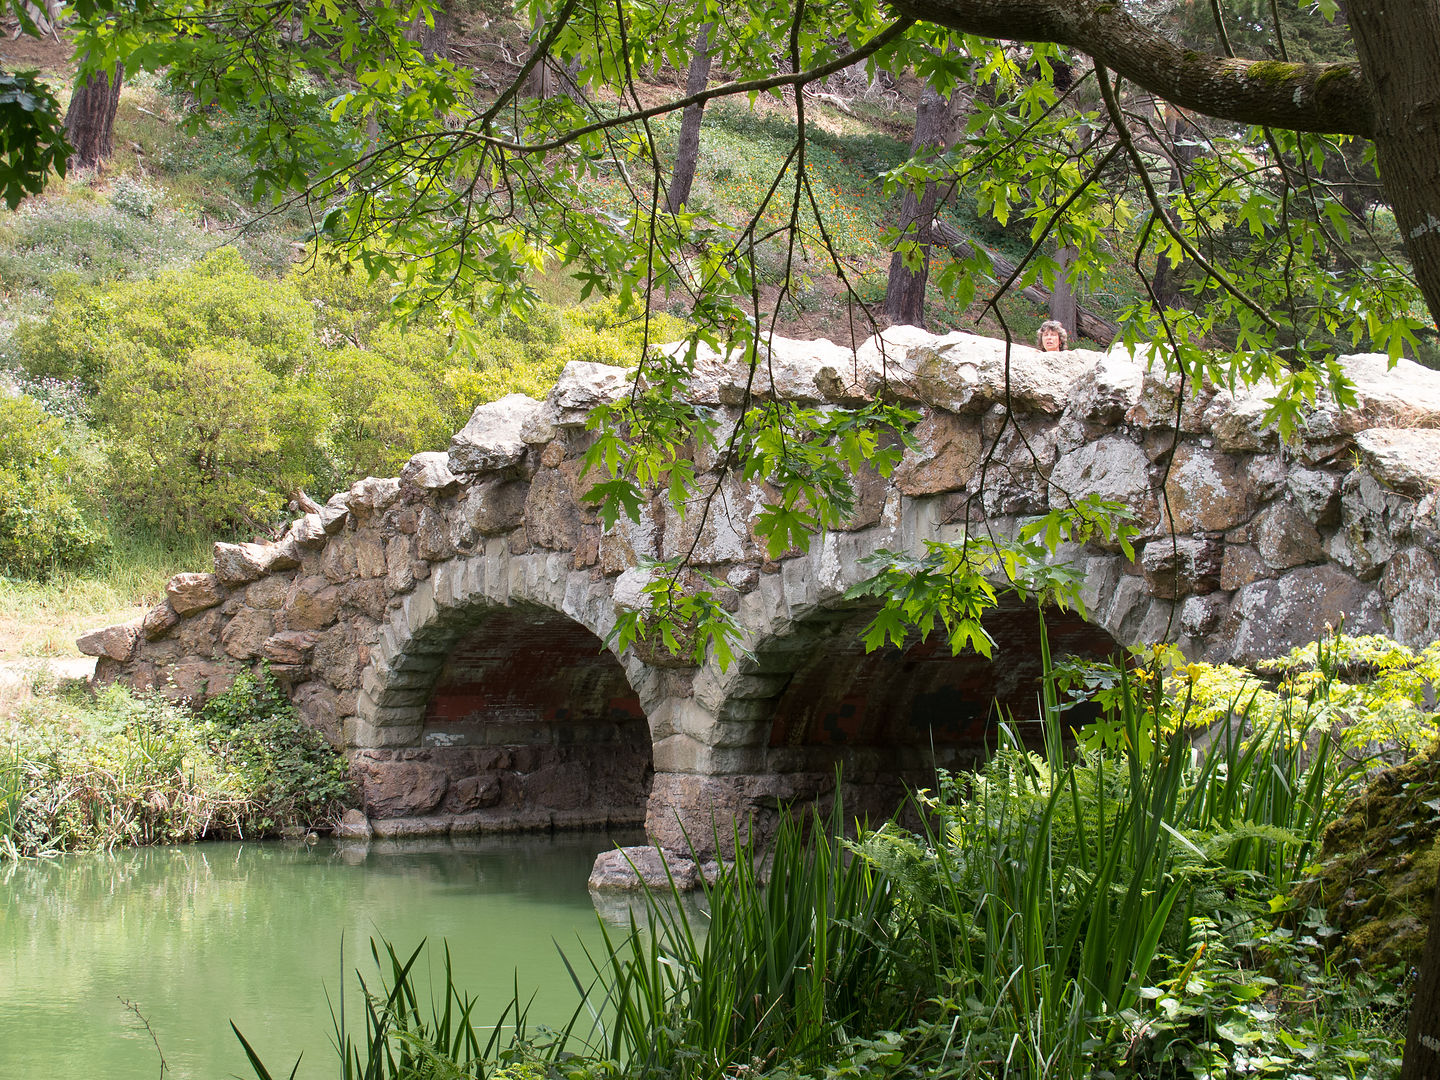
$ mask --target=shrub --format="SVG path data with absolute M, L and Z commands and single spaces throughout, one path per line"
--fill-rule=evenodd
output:
M 269 673 L 263 668 L 258 677 L 247 670 L 239 673 L 228 690 L 205 703 L 200 716 L 209 726 L 210 743 L 223 770 L 238 777 L 250 808 L 245 824 L 252 831 L 270 832 L 287 825 L 309 825 L 336 820 L 354 796 L 345 760 L 317 731 L 306 726 Z
M 343 486 L 355 477 L 393 475 L 414 453 L 443 446 L 459 425 L 443 404 L 451 395 L 442 379 L 392 361 L 378 353 L 356 348 L 344 348 L 328 354 L 318 376 L 327 394 L 332 416 L 329 443 L 330 461 L 335 474 L 334 487 Z
M 149 280 L 118 284 L 97 292 L 74 285 L 58 294 L 50 317 L 39 323 L 21 323 L 11 344 L 22 369 L 31 377 L 80 378 L 93 389 L 116 363 L 154 358 L 176 360 L 197 347 L 246 352 L 272 374 L 289 375 L 307 368 L 317 349 L 313 315 L 296 290 L 285 282 L 266 281 L 253 275 L 236 251 L 221 248 L 192 266 L 163 272 Z
M 580 360 L 630 368 L 638 364 L 645 326 L 639 318 L 621 315 L 616 301 L 606 301 L 587 306 L 563 309 L 544 305 L 525 323 L 486 321 L 476 328 L 469 367 L 454 369 L 446 376 L 458 399 L 468 408 L 518 391 L 543 399 L 570 360 Z M 651 317 L 648 337 L 653 344 L 682 338 L 686 325 L 672 316 L 661 314 Z
M 116 177 L 110 184 L 109 199 L 112 206 L 124 213 L 143 219 L 148 219 L 154 216 L 157 206 L 157 191 L 148 184 L 127 174 Z
M 64 423 L 46 414 L 37 403 L 24 396 L 0 396 L 0 564 L 8 573 L 36 576 L 61 567 L 80 567 L 92 562 L 105 547 L 104 533 L 90 522 L 82 508 L 76 474 L 77 462 L 68 449 Z
M 54 295 L 64 292 L 66 282 L 92 289 L 119 280 L 145 277 L 162 267 L 196 260 L 214 245 L 215 239 L 173 213 L 159 212 L 147 217 L 137 217 L 108 202 L 86 200 L 72 196 L 27 203 L 0 223 L 0 280 L 6 289 L 31 289 Z
M 14 716 L 0 720 L 0 856 L 17 856 L 231 836 L 259 836 L 290 827 L 314 828 L 334 820 L 351 797 L 344 759 L 317 733 L 304 727 L 267 675 L 240 674 L 229 692 L 213 700 L 203 716 L 156 696 L 137 695 L 114 685 L 93 696 L 81 688 L 41 697 Z
M 150 526 L 187 532 L 262 525 L 283 507 L 285 494 L 309 483 L 317 458 L 317 445 L 329 417 L 324 396 L 309 382 L 287 382 L 267 369 L 255 350 L 242 350 L 238 344 L 230 351 L 201 347 L 175 358 L 145 354 L 116 363 L 105 375 L 96 404 L 97 419 L 107 435 L 113 496 L 129 508 L 134 520 Z

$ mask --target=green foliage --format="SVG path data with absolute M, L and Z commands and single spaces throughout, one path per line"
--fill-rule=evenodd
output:
M 997 754 L 974 775 L 941 775 L 936 793 L 920 792 L 908 826 L 898 818 L 850 843 L 839 839 L 843 810 L 804 829 L 785 816 L 767 855 L 736 837 L 734 862 L 719 867 L 698 904 L 646 891 L 644 915 L 570 971 L 584 1001 L 561 1031 L 530 1037 L 520 1019 L 514 1038 L 484 1037 L 446 963 L 445 985 L 426 1012 L 415 953 L 403 962 L 391 952 L 383 992 L 369 993 L 364 1042 L 339 1038 L 347 1078 L 534 1077 L 717 1080 L 724 1077 L 1016 1080 L 1088 1076 L 1120 1080 L 1279 1076 L 1332 1080 L 1395 1076 L 1403 999 L 1393 985 L 1329 961 L 1324 946 L 1339 934 L 1318 909 L 1289 908 L 1286 899 L 1314 854 L 1320 832 L 1359 778 L 1304 708 L 1273 720 L 1243 711 L 1202 747 L 1188 736 L 1188 693 L 1167 691 L 1161 649 L 1144 666 L 1103 670 L 1091 680 L 1077 664 L 1054 668 L 1046 655 L 1044 753 L 1026 748 L 1007 725 Z M 1073 751 L 1062 742 L 1061 683 L 1104 692 L 1100 731 L 1085 730 Z
M 1201 728 L 1242 710 L 1262 717 L 1305 714 L 1319 724 L 1335 727 L 1340 745 L 1355 761 L 1373 765 L 1377 759 L 1398 765 L 1430 746 L 1437 737 L 1437 715 L 1431 689 L 1440 679 L 1440 645 L 1433 644 L 1418 652 L 1380 635 L 1350 636 L 1337 629 L 1311 644 L 1256 665 L 1262 677 L 1232 666 L 1198 663 L 1179 665 L 1171 677 L 1172 690 L 1188 694 L 1192 706 L 1186 720 Z
M 207 701 L 200 711 L 201 720 L 210 725 L 210 742 L 222 768 L 238 776 L 252 808 L 245 825 L 251 830 L 269 834 L 286 825 L 333 821 L 355 797 L 344 759 L 319 732 L 303 724 L 294 706 L 265 668 L 257 675 L 243 670 L 237 673 L 229 689 Z
M 1440 745 L 1432 745 L 1426 752 L 1371 779 L 1364 790 L 1326 830 L 1316 872 L 1295 891 L 1292 904 L 1299 913 L 1318 911 L 1335 932 L 1326 942 L 1338 958 L 1358 960 L 1374 972 L 1402 971 L 1419 966 L 1430 921 L 1431 909 L 1440 869 Z
M 65 174 L 71 148 L 65 138 L 58 101 L 34 71 L 15 73 L 0 71 L 0 194 L 9 209 L 14 210 L 25 196 L 42 190 L 52 168 L 61 176 Z
M 1047 680 L 1047 753 L 1025 750 L 1013 736 L 974 778 L 942 778 L 939 794 L 922 797 L 926 827 L 918 836 L 892 823 L 864 840 L 859 848 L 898 889 L 919 930 L 907 939 L 919 970 L 940 977 L 934 1001 L 940 1012 L 911 1037 L 930 1040 L 926 1067 L 968 1077 L 1075 1075 L 1212 1077 L 1259 1073 L 1347 1076 L 1358 1061 L 1393 1066 L 1393 1034 L 1373 1022 L 1354 1038 L 1366 1047 L 1361 1057 L 1327 1056 L 1326 1043 L 1349 1037 L 1320 1029 L 1339 1012 L 1358 1017 L 1359 993 L 1325 971 L 1316 939 L 1301 941 L 1283 959 L 1305 972 L 1277 971 L 1277 944 L 1288 932 L 1273 928 L 1272 899 L 1294 885 L 1317 849 L 1319 833 L 1356 782 L 1331 740 L 1303 716 L 1270 721 L 1243 712 L 1201 751 L 1184 735 L 1187 699 L 1163 694 L 1160 670 L 1121 671 L 1097 682 L 1110 693 L 1101 722 L 1081 735 L 1082 749 L 1069 761 L 1060 753 L 1058 695 Z
M 74 474 L 79 464 L 70 449 L 63 422 L 46 414 L 37 403 L 26 397 L 0 395 L 0 569 L 7 573 L 40 576 L 62 568 L 82 567 L 94 561 L 106 547 L 105 532 L 90 520 L 83 507 L 84 488 Z
M 205 719 L 155 696 L 135 695 L 115 685 L 92 697 L 83 689 L 41 696 L 0 722 L 0 826 L 0 855 L 9 857 L 238 835 L 266 835 L 285 827 L 318 827 L 336 818 L 350 796 L 344 759 L 317 734 L 303 726 L 266 675 L 259 680 L 242 673 L 230 691 L 216 699 Z
M 569 309 L 540 304 L 523 319 L 480 316 L 457 329 L 457 343 L 470 362 L 448 373 L 447 380 L 457 397 L 473 406 L 517 391 L 539 399 L 546 396 L 568 362 L 575 360 L 632 368 L 638 364 L 647 342 L 676 340 L 684 336 L 687 327 L 672 315 L 656 314 L 647 321 L 623 312 L 616 302 L 603 300 Z
M 198 229 L 164 210 L 144 219 L 127 213 L 100 199 L 89 189 L 80 188 L 68 197 L 29 202 L 0 221 L 0 278 L 6 290 L 32 290 L 68 303 L 66 310 L 74 313 L 83 286 L 86 290 L 118 280 L 143 277 L 163 267 L 200 258 L 215 242 Z M 26 336 L 37 351 L 56 347 Z
M 241 352 L 276 377 L 290 376 L 310 366 L 316 346 L 313 315 L 292 286 L 258 280 L 235 251 L 221 248 L 190 267 L 164 271 L 152 279 L 115 285 L 98 293 L 76 289 L 57 296 L 54 310 L 45 321 L 20 325 L 13 342 L 21 368 L 32 377 L 78 378 L 94 389 L 116 365 L 163 361 L 176 364 L 194 349 Z
M 108 437 L 113 497 L 128 509 L 131 520 L 156 528 L 193 532 L 262 525 L 282 509 L 286 494 L 307 485 L 314 474 L 316 445 L 326 423 L 325 402 L 309 382 L 287 382 L 264 366 L 261 354 L 234 341 L 228 350 L 199 346 L 177 359 L 149 353 L 117 360 L 104 375 L 96 402 L 97 422 Z
M 900 1021 L 915 1004 L 914 988 L 906 985 L 893 944 L 892 893 L 862 860 L 851 857 L 841 836 L 846 817 L 838 800 L 828 819 L 784 818 L 768 850 L 768 875 L 760 875 L 761 853 L 754 843 L 735 838 L 735 857 L 704 890 L 702 906 L 709 918 L 701 925 L 683 904 L 666 903 L 647 892 L 646 925 L 632 918 L 629 933 L 616 939 L 607 927 L 603 954 L 590 959 L 596 982 L 577 981 L 599 1021 L 586 1049 L 599 1059 L 623 1062 L 630 1075 L 715 1079 L 747 1066 L 779 1064 L 802 1071 L 823 1066 L 843 1043 L 853 1023 L 867 1030 Z

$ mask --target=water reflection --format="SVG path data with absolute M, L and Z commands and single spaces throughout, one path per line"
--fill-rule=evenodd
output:
M 517 969 L 522 993 L 535 992 L 531 1021 L 559 1023 L 576 1003 L 556 946 L 574 954 L 598 941 L 595 913 L 585 882 L 594 854 L 635 837 L 582 834 L 551 838 L 521 837 L 351 845 L 209 844 L 0 865 L 0 1077 L 152 1078 L 160 1067 L 148 1033 L 120 999 L 133 1002 L 153 1027 L 174 1077 L 213 1078 L 250 1073 L 227 1024 L 233 1018 L 270 1064 L 286 1071 L 303 1049 L 300 1077 L 330 1077 L 335 1071 L 325 990 L 339 986 L 343 937 L 349 994 L 355 968 L 372 974 L 368 941 L 381 935 L 406 953 L 423 939 L 447 939 L 460 982 L 479 1000 L 476 1016 L 497 1018 L 512 994 Z

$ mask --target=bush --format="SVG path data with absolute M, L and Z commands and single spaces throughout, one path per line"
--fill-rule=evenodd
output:
M 0 281 L 5 289 L 28 289 L 56 295 L 80 285 L 91 290 L 118 280 L 146 277 L 162 267 L 196 260 L 214 245 L 215 239 L 174 214 L 162 212 L 141 218 L 109 202 L 72 196 L 27 203 L 0 223 Z
M 152 279 L 115 285 L 97 292 L 75 283 L 58 294 L 51 315 L 41 323 L 25 322 L 17 328 L 11 346 L 22 370 L 31 377 L 78 378 L 94 389 L 116 363 L 155 358 L 176 361 L 197 347 L 247 353 L 274 375 L 287 376 L 307 368 L 318 347 L 312 313 L 296 290 L 284 282 L 265 281 L 255 276 L 236 252 L 228 248 L 213 252 L 193 266 L 163 272 Z
M 83 689 L 42 697 L 11 718 L 0 719 L 0 858 L 231 836 L 261 836 L 289 827 L 312 828 L 334 821 L 352 797 L 344 760 L 318 733 L 304 727 L 267 675 L 241 673 L 230 691 L 213 700 L 201 716 L 156 696 L 137 695 L 114 685 L 93 696 Z
M 78 463 L 68 449 L 64 423 L 46 414 L 40 406 L 25 396 L 0 397 L 0 568 L 11 574 L 39 576 L 61 567 L 82 567 L 92 562 L 105 548 L 104 532 L 92 524 L 83 510 L 75 471 Z
M 258 677 L 247 671 L 238 673 L 230 689 L 207 702 L 201 711 L 201 719 L 210 726 L 209 739 L 222 768 L 238 777 L 250 805 L 245 826 L 251 831 L 271 832 L 286 825 L 310 825 L 336 820 L 355 797 L 344 758 L 317 731 L 306 726 L 266 669 Z
M 491 320 L 477 326 L 471 347 L 471 367 L 453 369 L 447 377 L 459 400 L 468 404 L 467 408 L 517 392 L 543 399 L 568 363 L 577 360 L 627 367 L 638 365 L 645 326 L 639 318 L 621 315 L 616 301 L 606 301 L 583 307 L 563 308 L 543 306 L 524 324 Z M 652 344 L 679 339 L 686 333 L 685 323 L 671 316 L 659 313 L 650 319 L 649 337 Z
M 178 358 L 143 355 L 117 363 L 105 375 L 96 405 L 97 420 L 107 436 L 113 496 L 129 509 L 133 520 L 149 526 L 189 533 L 261 526 L 281 511 L 286 494 L 309 483 L 318 458 L 318 444 L 329 417 L 324 395 L 308 382 L 285 381 L 267 369 L 255 352 L 234 344 L 231 351 L 200 347 Z
M 139 218 L 148 219 L 154 216 L 157 206 L 157 191 L 148 184 L 127 174 L 116 177 L 110 184 L 109 202 L 118 210 Z

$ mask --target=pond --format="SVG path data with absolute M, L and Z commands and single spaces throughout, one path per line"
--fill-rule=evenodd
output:
M 636 838 L 581 834 L 362 845 L 225 843 L 131 850 L 0 865 L 0 1076 L 155 1080 L 160 1062 L 144 1016 L 176 1080 L 254 1076 L 228 1024 L 233 1020 L 275 1074 L 285 1076 L 303 1050 L 298 1077 L 314 1080 L 338 1075 L 327 994 L 338 1002 L 343 942 L 346 1004 L 359 1031 L 355 970 L 377 985 L 369 940 L 382 937 L 406 954 L 426 938 L 431 969 L 440 976 L 447 941 L 459 984 L 479 1001 L 474 1015 L 488 1024 L 500 1016 L 518 984 L 523 997 L 534 994 L 530 1023 L 561 1024 L 578 1001 L 557 949 L 583 964 L 582 943 L 593 948 L 601 938 L 586 881 L 595 853 Z

